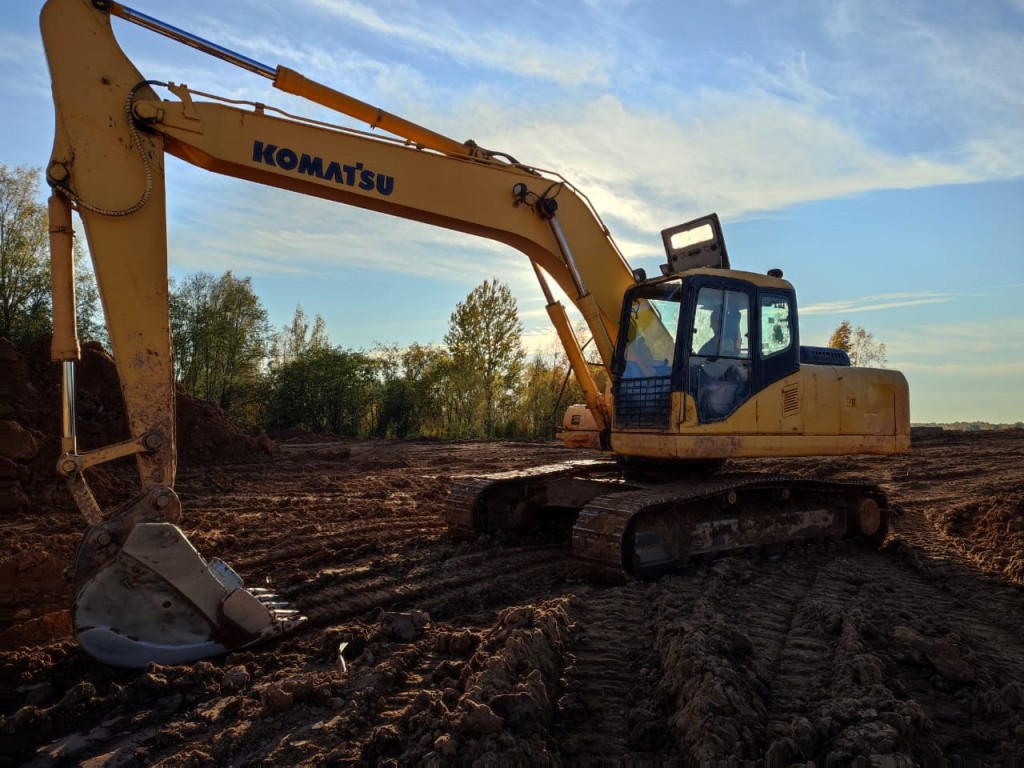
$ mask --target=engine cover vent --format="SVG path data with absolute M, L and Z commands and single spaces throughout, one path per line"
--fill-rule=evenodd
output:
M 783 407 L 783 416 L 790 416 L 799 412 L 800 406 L 799 385 L 793 384 L 782 389 Z

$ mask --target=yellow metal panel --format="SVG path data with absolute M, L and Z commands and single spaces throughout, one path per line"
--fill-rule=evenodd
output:
M 840 420 L 839 397 L 843 372 L 850 369 L 827 366 L 802 366 L 800 373 L 801 387 L 803 391 L 802 404 L 804 433 L 811 435 L 835 435 L 840 433 Z
M 671 430 L 633 430 L 612 434 L 611 447 L 615 452 L 636 457 L 694 459 L 902 453 L 909 449 L 909 422 L 908 389 L 902 373 L 884 370 L 805 365 L 800 371 L 769 386 L 745 403 L 724 421 L 698 425 L 692 417 Z M 686 400 L 688 416 L 695 413 L 692 397 L 676 393 L 673 397 L 673 412 L 678 419 L 680 402 Z M 846 408 L 846 402 L 856 402 L 856 408 Z
M 745 281 L 762 288 L 770 288 L 793 291 L 793 285 L 787 280 L 770 276 L 766 274 L 756 273 L 740 270 L 725 270 L 713 268 L 699 268 L 679 273 L 685 278 L 702 276 L 734 278 Z
M 742 435 L 723 433 L 690 433 L 678 434 L 630 433 L 613 433 L 610 446 L 615 453 L 629 456 L 658 458 L 701 459 L 817 456 L 868 454 L 886 455 L 905 452 L 909 442 L 895 436 L 833 435 Z
M 860 368 L 849 368 L 847 374 L 843 377 L 840 395 L 841 415 L 840 432 L 844 434 L 862 434 L 895 433 L 897 420 L 897 405 L 901 392 L 906 392 L 907 386 L 903 375 L 894 371 Z

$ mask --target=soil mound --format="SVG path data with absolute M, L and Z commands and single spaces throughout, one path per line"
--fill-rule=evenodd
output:
M 72 506 L 55 472 L 61 437 L 60 366 L 49 359 L 50 336 L 41 337 L 21 351 L 0 337 L 0 516 Z M 111 356 L 97 342 L 84 343 L 80 361 L 76 366 L 76 421 L 79 450 L 90 450 L 127 440 L 130 436 L 117 371 Z M 191 397 L 179 387 L 176 394 L 179 463 L 183 466 L 229 462 L 274 452 L 276 446 L 265 434 L 249 435 L 228 422 L 219 406 Z M 100 503 L 106 503 L 124 484 L 105 467 L 86 471 Z

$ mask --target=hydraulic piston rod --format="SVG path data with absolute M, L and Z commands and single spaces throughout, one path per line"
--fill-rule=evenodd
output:
M 482 154 L 473 143 L 462 143 L 328 87 L 284 66 L 273 67 L 262 63 L 162 21 L 115 2 L 109 2 L 109 12 L 114 15 L 271 80 L 279 90 L 308 99 L 328 108 L 366 122 L 373 128 L 379 128 L 418 144 L 446 154 L 471 157 Z
M 272 80 L 276 77 L 276 69 L 266 65 L 148 15 L 127 7 L 117 2 L 109 2 L 109 10 L 111 14 L 163 35 L 184 44 Z
M 555 212 L 556 206 L 551 206 L 546 211 L 548 222 L 578 293 L 576 304 L 587 322 L 589 327 L 593 329 L 594 339 L 605 366 L 610 369 L 613 355 L 613 345 L 594 298 L 586 288 L 569 245 Z
M 49 198 L 48 207 L 51 259 L 51 282 L 54 331 L 51 347 L 51 360 L 62 362 L 62 453 L 77 453 L 75 425 L 75 363 L 80 357 L 80 348 L 76 328 L 76 308 L 73 251 L 73 236 L 70 204 L 66 198 L 54 194 Z

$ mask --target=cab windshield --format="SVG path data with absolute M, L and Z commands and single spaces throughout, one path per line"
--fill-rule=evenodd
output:
M 672 281 L 640 288 L 634 293 L 630 309 L 626 341 L 623 354 L 622 378 L 667 377 L 671 375 L 679 320 L 682 285 L 681 281 Z

